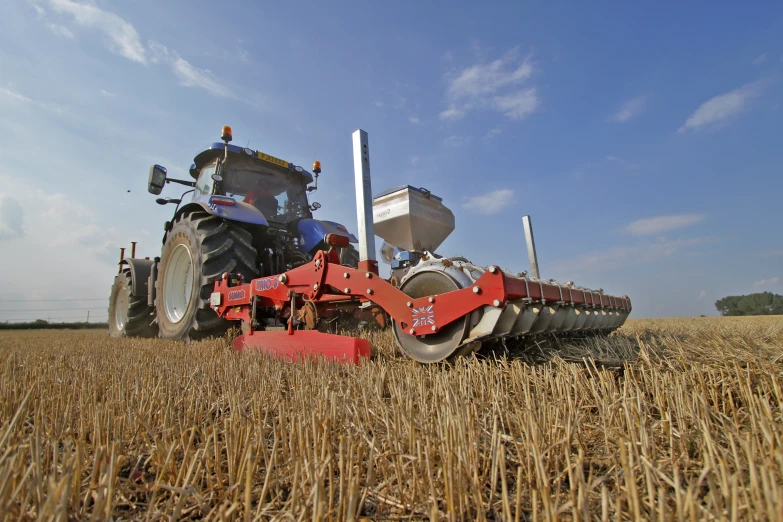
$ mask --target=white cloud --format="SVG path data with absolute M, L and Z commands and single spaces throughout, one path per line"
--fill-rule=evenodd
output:
M 752 98 L 760 93 L 761 87 L 760 82 L 754 82 L 734 90 L 714 97 L 700 105 L 679 130 L 680 133 L 690 130 L 700 130 L 704 128 L 716 127 L 739 115 L 747 106 Z
M 409 122 L 415 125 L 421 124 L 420 123 L 420 119 L 417 117 L 409 117 Z
M 684 215 L 660 216 L 651 218 L 641 219 L 634 221 L 627 226 L 625 229 L 633 235 L 650 235 L 659 234 L 668 231 L 689 226 L 703 221 L 706 217 L 702 214 L 682 214 Z
M 758 288 L 768 288 L 774 286 L 778 286 L 781 282 L 781 277 L 777 276 L 769 279 L 763 279 L 759 281 L 754 282 L 753 285 Z
M 463 69 L 449 79 L 446 94 L 450 106 L 439 114 L 441 119 L 459 119 L 468 112 L 477 108 L 487 108 L 495 110 L 512 119 L 522 119 L 535 111 L 540 106 L 536 88 L 520 86 L 532 78 L 534 70 L 532 61 L 529 56 L 521 62 L 517 59 L 517 53 L 515 49 L 503 57 L 490 62 L 474 64 Z
M 624 102 L 617 112 L 610 116 L 610 120 L 621 123 L 626 122 L 642 113 L 647 102 L 647 95 L 642 95 Z
M 705 298 L 707 294 L 706 290 L 702 290 L 699 294 L 697 298 L 697 300 L 701 300 Z
M 15 102 L 32 105 L 55 113 L 61 116 L 65 111 L 60 107 L 32 99 L 18 92 L 8 89 L 0 88 L 0 95 L 10 99 Z
M 57 24 L 51 23 L 46 23 L 47 26 L 55 35 L 70 39 L 74 39 L 75 37 L 73 33 L 66 27 Z
M 153 52 L 153 62 L 164 61 L 168 62 L 171 66 L 181 85 L 188 87 L 195 87 L 200 88 L 215 96 L 222 97 L 234 97 L 230 90 L 218 81 L 210 70 L 196 67 L 180 56 L 176 51 L 156 42 L 150 42 L 149 47 Z
M 93 3 L 80 3 L 70 0 L 48 0 L 55 11 L 70 14 L 73 18 L 75 23 L 81 26 L 98 30 L 104 33 L 109 41 L 109 49 L 113 52 L 135 62 L 147 64 L 146 51 L 140 40 L 138 32 L 132 25 L 114 13 L 102 10 Z
M 23 228 L 24 216 L 24 211 L 18 199 L 9 194 L 4 194 L 0 193 L 0 241 L 20 237 L 24 234 Z
M 106 97 L 115 97 L 116 95 L 116 93 L 114 93 L 107 91 L 103 89 L 100 89 L 101 96 L 102 95 Z
M 25 103 L 34 103 L 34 100 L 19 93 L 8 89 L 0 88 L 0 94 L 1 94 L 14 100 L 19 101 Z
M 470 137 L 453 135 L 446 138 L 442 142 L 444 146 L 454 148 L 462 146 L 467 144 L 471 139 Z
M 453 106 L 443 111 L 439 114 L 439 118 L 443 120 L 455 120 L 460 119 L 466 115 L 464 111 L 457 108 Z
M 384 102 L 379 100 L 378 100 L 374 102 L 374 104 L 377 108 L 381 108 L 384 107 Z
M 510 189 L 501 189 L 481 195 L 478 195 L 468 199 L 463 205 L 464 209 L 485 215 L 491 215 L 499 213 L 512 204 L 514 200 L 514 192 Z
M 503 129 L 498 128 L 494 128 L 487 132 L 487 133 L 484 137 L 484 139 L 488 141 L 493 139 L 496 135 L 497 136 L 503 132 Z
M 767 58 L 767 54 L 765 53 L 760 55 L 753 59 L 753 64 L 758 65 L 759 65 L 765 62 Z
M 497 110 L 512 119 L 523 119 L 528 115 L 533 113 L 539 105 L 539 101 L 536 92 L 536 88 L 528 88 L 514 93 L 493 98 L 492 103 Z
M 627 268 L 629 266 L 657 262 L 675 255 L 685 250 L 707 243 L 715 241 L 713 237 L 701 237 L 688 239 L 672 240 L 661 238 L 652 243 L 630 246 L 621 246 L 589 253 L 553 263 L 552 271 L 566 274 L 577 273 L 593 273 L 610 271 Z

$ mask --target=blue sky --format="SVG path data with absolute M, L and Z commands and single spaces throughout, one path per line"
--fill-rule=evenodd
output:
M 783 191 L 783 5 L 776 3 L 713 2 L 680 4 L 508 2 L 498 4 L 397 2 L 392 3 L 318 2 L 238 3 L 57 0 L 14 1 L 0 4 L 0 299 L 0 319 L 81 316 L 103 317 L 120 246 L 139 240 L 141 256 L 159 254 L 163 224 L 173 209 L 156 205 L 145 189 L 149 164 L 160 163 L 182 179 L 196 152 L 219 137 L 221 125 L 232 125 L 236 142 L 306 166 L 318 158 L 325 168 L 316 198 L 323 206 L 317 215 L 356 227 L 350 133 L 359 127 L 369 132 L 374 193 L 401 183 L 427 187 L 442 198 L 457 216 L 457 229 L 439 251 L 517 270 L 527 269 L 520 216 L 532 215 L 542 275 L 632 297 L 635 317 L 715 314 L 714 301 L 722 296 L 768 290 L 783 293 L 783 239 L 780 204 Z M 175 186 L 169 185 L 163 195 L 178 196 Z

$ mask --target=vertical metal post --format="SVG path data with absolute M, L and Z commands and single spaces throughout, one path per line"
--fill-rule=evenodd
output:
M 353 143 L 356 199 L 357 203 L 357 214 L 359 249 L 360 261 L 376 261 L 374 234 L 371 181 L 368 141 L 368 136 L 366 132 L 360 129 L 352 133 Z
M 131 243 L 132 247 L 131 252 L 131 258 L 135 258 L 136 256 L 136 246 L 137 242 L 133 241 Z
M 126 248 L 122 247 L 119 249 L 121 250 L 120 257 L 120 263 L 124 260 L 125 254 L 125 249 Z M 118 273 L 121 273 L 122 269 L 122 265 L 119 265 L 118 269 Z
M 531 276 L 537 279 L 540 278 L 539 269 L 535 245 L 531 220 L 529 215 L 525 215 L 522 219 L 527 247 Z

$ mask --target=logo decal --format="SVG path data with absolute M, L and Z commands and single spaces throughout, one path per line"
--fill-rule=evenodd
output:
M 244 289 L 238 289 L 240 290 L 236 290 L 230 291 L 228 293 L 228 300 L 231 301 L 235 301 L 246 298 L 246 294 Z
M 418 327 L 435 324 L 435 315 L 433 309 L 433 305 L 429 305 L 427 306 L 413 309 L 412 313 L 413 322 L 412 327 Z
M 279 283 L 278 277 L 274 276 L 272 277 L 267 277 L 259 279 L 255 281 L 255 289 L 260 292 L 263 291 L 272 290 L 277 288 Z

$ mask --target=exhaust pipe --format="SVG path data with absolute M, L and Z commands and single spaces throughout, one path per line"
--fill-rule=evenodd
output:
M 532 227 L 531 219 L 529 215 L 525 215 L 523 218 L 523 225 L 525 236 L 531 273 L 531 276 L 536 279 L 540 279 L 539 270 Z
M 356 198 L 357 204 L 357 216 L 360 262 L 364 263 L 363 269 L 377 273 L 377 265 L 375 249 L 372 199 L 370 164 L 369 160 L 368 133 L 358 128 L 352 135 L 353 141 Z

